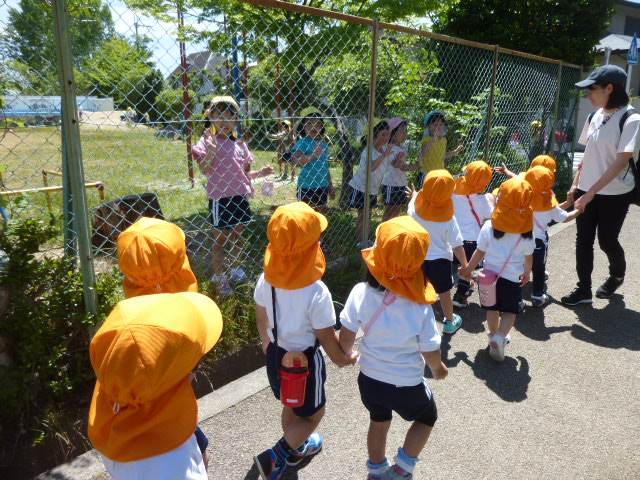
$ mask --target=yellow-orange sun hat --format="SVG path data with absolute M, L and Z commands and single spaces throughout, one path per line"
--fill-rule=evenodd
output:
M 533 211 L 531 207 L 531 201 L 533 194 L 533 190 L 529 183 L 520 177 L 516 176 L 504 182 L 499 188 L 496 206 L 491 218 L 492 224 L 495 229 L 508 233 L 522 234 L 533 230 Z
M 531 186 L 533 190 L 533 195 L 531 205 L 533 211 L 547 211 L 556 207 L 558 203 L 553 193 L 552 188 L 555 182 L 555 176 L 551 170 L 543 166 L 539 165 L 531 168 L 525 173 L 524 178 Z
M 97 450 L 109 459 L 120 462 L 136 461 L 169 452 L 183 444 L 193 435 L 197 424 L 198 407 L 196 398 L 188 376 L 202 358 L 218 342 L 222 329 L 222 318 L 217 305 L 208 297 L 191 291 L 171 294 L 145 295 L 124 300 L 117 305 L 91 341 L 90 350 L 91 362 L 97 378 L 89 414 L 88 430 L 89 438 Z
M 265 279 L 274 287 L 291 290 L 307 287 L 322 277 L 326 268 L 326 261 L 319 243 L 321 234 L 327 227 L 328 223 L 326 217 L 312 209 L 309 205 L 303 202 L 294 202 L 277 208 L 268 223 L 267 234 L 270 242 L 265 252 L 264 267 Z
M 431 283 L 426 279 L 422 270 L 422 266 L 429 247 L 430 239 L 428 232 L 412 217 L 406 215 L 393 218 L 380 224 L 376 231 L 376 241 L 373 247 L 362 250 L 362 255 L 372 275 L 387 289 L 412 301 L 423 304 L 433 304 L 437 300 L 437 296 Z
M 458 195 L 471 195 L 481 193 L 483 193 L 486 189 L 493 176 L 493 169 L 484 161 L 478 160 L 468 164 L 464 167 L 463 172 L 455 181 L 455 186 L 454 193 Z
M 548 155 L 539 155 L 533 159 L 531 163 L 530 167 L 543 166 L 547 168 L 554 174 L 557 172 L 557 166 L 556 162 L 554 158 Z
M 119 265 L 124 275 L 123 288 L 127 298 L 142 295 L 162 293 L 173 293 L 189 291 L 194 292 L 199 291 L 197 281 L 191 269 L 186 250 L 184 231 L 176 225 L 156 218 L 143 217 L 120 234 L 117 241 Z
M 422 218 L 428 221 L 441 222 L 450 221 L 454 214 L 454 206 L 452 197 L 455 186 L 455 182 L 451 174 L 447 170 L 442 169 L 430 171 L 425 178 L 422 189 L 418 193 L 415 200 L 415 209 L 417 214 Z

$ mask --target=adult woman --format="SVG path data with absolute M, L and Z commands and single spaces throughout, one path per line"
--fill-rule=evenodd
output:
M 607 255 L 609 263 L 609 277 L 596 291 L 596 298 L 609 298 L 623 284 L 626 267 L 625 255 L 618 237 L 629 208 L 634 181 L 628 162 L 633 156 L 640 126 L 640 114 L 635 113 L 628 116 L 621 131 L 620 121 L 630 107 L 625 87 L 627 76 L 622 68 L 612 65 L 606 65 L 596 69 L 584 80 L 575 84 L 579 88 L 588 90 L 588 98 L 598 110 L 585 124 L 578 142 L 586 146 L 584 156 L 568 195 L 575 202 L 574 207 L 582 213 L 577 217 L 576 266 L 578 278 L 577 289 L 561 299 L 566 306 L 592 302 L 591 279 L 594 258 L 593 247 L 597 232 L 599 246 Z

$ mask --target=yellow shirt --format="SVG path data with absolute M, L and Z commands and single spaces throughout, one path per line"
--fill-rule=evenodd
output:
M 422 170 L 427 173 L 433 170 L 444 169 L 444 162 L 447 145 L 446 137 L 441 137 L 440 139 L 434 142 L 431 149 L 425 158 Z M 421 143 L 423 145 L 432 141 L 432 136 L 426 136 Z

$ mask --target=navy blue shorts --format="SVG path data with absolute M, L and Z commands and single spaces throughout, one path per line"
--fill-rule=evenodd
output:
M 392 186 L 382 185 L 382 193 L 385 205 L 403 205 L 408 204 L 408 199 L 405 191 L 406 187 L 402 186 Z
M 307 379 L 305 397 L 305 401 L 302 407 L 291 408 L 298 417 L 310 417 L 324 407 L 326 400 L 324 385 L 326 381 L 326 368 L 324 359 L 321 351 L 315 347 L 310 347 L 303 352 L 308 360 L 309 375 Z M 278 356 L 276 364 L 276 348 L 272 341 L 267 348 L 266 365 L 269 382 L 275 397 L 280 401 L 280 394 L 281 382 L 278 374 L 281 368 L 281 363 L 282 359 L 287 352 L 284 348 L 278 347 Z
M 365 193 L 357 189 L 351 188 L 350 203 L 350 208 L 360 209 L 364 209 L 365 203 L 364 199 Z M 370 195 L 370 201 L 369 203 L 371 208 L 374 208 L 377 204 L 377 195 L 373 194 L 375 195 Z
M 513 313 L 517 314 L 521 313 L 520 308 L 520 303 L 522 300 L 521 288 L 519 283 L 500 277 L 497 282 L 496 287 L 496 295 L 497 301 L 496 305 L 489 307 L 482 306 L 483 309 L 488 310 Z
M 214 228 L 221 229 L 231 229 L 237 225 L 250 223 L 252 215 L 247 195 L 238 195 L 235 196 L 209 200 L 209 209 L 210 213 L 209 218 Z
M 433 394 L 424 379 L 422 383 L 414 386 L 397 386 L 373 379 L 360 372 L 358 379 L 358 383 L 362 402 L 370 413 L 370 419 L 375 422 L 385 422 L 391 420 L 394 411 L 406 421 L 416 421 L 433 428 L 437 419 L 437 409 Z
M 452 273 L 452 262 L 447 259 L 437 259 L 433 260 L 425 260 L 422 266 L 423 272 L 434 288 L 437 294 L 445 293 L 453 288 L 454 284 Z
M 298 187 L 298 191 L 297 195 L 298 201 L 304 202 L 311 206 L 326 206 L 328 202 L 328 187 L 312 188 L 304 188 Z

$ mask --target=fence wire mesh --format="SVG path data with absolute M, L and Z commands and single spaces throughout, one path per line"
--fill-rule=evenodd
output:
M 194 269 L 201 281 L 215 276 L 219 293 L 225 293 L 226 282 L 253 281 L 262 268 L 268 220 L 276 207 L 302 198 L 327 215 L 330 224 L 322 239 L 330 275 L 340 275 L 334 267 L 356 252 L 361 237 L 353 187 L 364 191 L 357 170 L 368 168 L 362 136 L 376 122 L 367 115 L 372 101 L 376 119 L 403 118 L 408 125 L 404 174 L 372 172 L 371 193 L 386 192 L 372 211 L 371 233 L 383 218 L 403 211 L 404 206 L 387 206 L 404 183 L 417 183 L 425 116 L 436 109 L 446 112 L 448 150 L 463 149 L 447 159 L 446 166 L 455 176 L 471 160 L 485 159 L 494 166 L 504 162 L 513 171 L 525 170 L 533 157 L 544 152 L 555 156 L 560 166 L 559 184 L 569 175 L 578 95 L 572 87 L 581 72 L 574 66 L 386 24 L 378 31 L 375 94 L 371 95 L 373 29 L 371 20 L 333 15 L 308 9 L 287 10 L 234 1 L 221 2 L 214 7 L 176 9 L 184 3 L 104 0 L 90 3 L 75 2 L 69 7 L 86 193 L 91 221 L 94 259 L 98 270 L 115 263 L 116 236 L 141 215 L 163 217 L 184 229 Z M 65 193 L 59 83 L 50 8 L 43 2 L 22 0 L 18 5 L 0 1 L 1 53 L 0 87 L 4 98 L 1 139 L 2 199 L 22 197 L 28 201 L 8 203 L 8 217 L 52 215 L 62 228 L 69 200 Z M 74 252 L 72 223 L 50 247 L 50 253 Z M 240 110 L 226 110 L 210 100 L 221 95 L 233 98 Z M 374 151 L 386 149 L 375 128 Z

